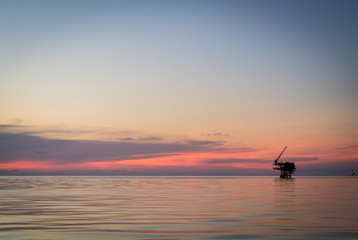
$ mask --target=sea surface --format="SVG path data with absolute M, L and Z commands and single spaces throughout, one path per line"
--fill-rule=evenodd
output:
M 34 177 L 0 176 L 0 239 L 32 240 L 71 239 L 140 239 L 144 240 L 155 239 L 169 240 L 180 239 L 342 239 L 358 239 L 358 177 L 297 177 L 287 180 L 274 177 Z

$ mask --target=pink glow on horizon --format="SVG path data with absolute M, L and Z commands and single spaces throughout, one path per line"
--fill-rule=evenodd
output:
M 87 167 L 86 164 L 80 163 L 61 163 L 56 161 L 48 160 L 35 161 L 33 160 L 18 160 L 20 161 L 16 161 L 8 163 L 0 163 L 0 169 L 11 170 L 15 169 L 20 170 L 24 170 L 47 171 L 68 170 L 87 170 L 91 169 Z
M 222 159 L 241 158 L 248 159 L 252 158 L 253 153 L 240 152 L 233 150 L 231 151 L 205 152 L 175 153 L 171 156 L 169 156 L 146 158 L 144 154 L 142 159 L 115 160 L 93 161 L 86 161 L 74 163 L 68 162 L 62 162 L 50 160 L 22 160 L 6 163 L 0 163 L 0 169 L 4 169 L 8 170 L 12 169 L 27 170 L 33 170 L 40 171 L 44 170 L 48 171 L 65 170 L 92 170 L 96 169 L 105 170 L 111 170 L 119 168 L 124 169 L 131 166 L 144 170 L 150 166 L 157 167 L 162 167 L 167 166 L 171 167 L 180 166 L 195 166 L 200 167 L 211 166 L 204 160 L 211 159 L 215 159 L 219 160 Z M 244 168 L 252 168 L 254 164 L 255 168 L 265 169 L 270 168 L 270 164 L 263 163 L 220 163 L 214 165 L 221 166 L 228 166 Z M 140 155 L 136 155 L 136 157 L 140 157 Z
M 248 173 L 256 173 L 261 171 L 272 170 L 272 162 L 277 156 L 280 150 L 273 147 L 259 148 L 242 148 L 227 147 L 226 149 L 217 149 L 216 146 L 201 151 L 193 152 L 174 152 L 139 154 L 128 155 L 128 160 L 122 154 L 117 158 L 112 156 L 101 159 L 90 158 L 86 159 L 75 158 L 75 160 L 49 159 L 44 158 L 45 154 L 40 154 L 41 159 L 27 159 L 15 160 L 11 162 L 0 163 L 0 170 L 12 171 L 35 172 L 78 171 L 96 171 L 94 170 L 109 171 L 116 170 L 149 172 L 154 171 L 166 172 L 167 170 L 180 172 L 182 168 L 191 169 L 198 171 L 215 171 L 216 168 L 222 172 L 229 171 L 233 169 L 241 169 Z M 295 161 L 297 159 L 296 165 L 299 165 L 298 169 L 312 169 L 312 166 L 319 166 L 326 165 L 334 167 L 337 166 L 337 161 L 346 161 L 348 168 L 354 168 L 354 164 L 350 162 L 358 159 L 358 153 L 356 153 L 355 147 L 348 146 L 346 147 L 327 147 L 317 148 L 315 152 L 308 154 L 309 150 L 302 148 L 291 149 L 280 159 L 283 161 Z M 80 150 L 86 151 L 85 148 Z

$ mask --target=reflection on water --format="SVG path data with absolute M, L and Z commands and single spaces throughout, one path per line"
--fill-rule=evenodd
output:
M 358 205 L 357 178 L 339 177 L 300 177 L 293 179 L 280 179 L 269 177 L 0 177 L 0 239 L 154 239 L 358 239 Z

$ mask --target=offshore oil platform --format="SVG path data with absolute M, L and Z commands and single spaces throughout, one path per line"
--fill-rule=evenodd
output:
M 294 163 L 292 162 L 278 162 L 280 158 L 283 153 L 287 148 L 287 146 L 285 146 L 285 147 L 282 151 L 278 157 L 274 162 L 273 165 L 273 169 L 275 170 L 279 170 L 281 171 L 280 176 L 280 178 L 285 179 L 291 179 L 292 177 L 291 175 L 295 172 L 296 168 Z

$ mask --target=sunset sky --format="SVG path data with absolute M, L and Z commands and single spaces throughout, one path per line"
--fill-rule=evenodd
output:
M 351 168 L 358 170 L 358 2 L 353 0 L 251 1 L 135 1 L 84 0 L 66 1 L 36 1 L 0 0 L 0 174 L 80 174 L 175 175 L 278 175 L 272 168 L 272 164 L 286 144 L 288 148 L 282 157 L 282 161 L 295 161 L 297 169 L 296 175 L 348 175 Z

